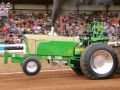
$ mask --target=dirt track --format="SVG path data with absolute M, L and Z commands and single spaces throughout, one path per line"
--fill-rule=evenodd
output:
M 0 90 L 120 90 L 120 75 L 113 75 L 115 76 L 111 79 L 105 80 L 90 80 L 86 78 L 83 76 L 75 76 L 77 75 L 73 73 L 75 72 L 69 71 L 58 71 L 54 72 L 42 72 L 36 76 L 32 77 L 27 76 L 23 74 L 19 74 L 5 75 L 0 75 Z

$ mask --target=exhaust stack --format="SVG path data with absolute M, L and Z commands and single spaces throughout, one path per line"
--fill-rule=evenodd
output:
M 50 33 L 53 37 L 54 35 L 55 31 L 54 33 L 55 29 L 54 27 L 51 27 L 51 32 Z

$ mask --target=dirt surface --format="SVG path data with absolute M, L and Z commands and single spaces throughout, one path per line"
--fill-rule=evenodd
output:
M 4 75 L 0 75 L 0 90 L 120 90 L 120 75 L 114 75 L 112 79 L 102 80 L 90 80 L 86 78 L 83 76 L 77 76 L 74 72 L 70 70 L 71 71 L 63 71 L 47 72 L 42 72 L 35 76 L 31 77 L 27 76 L 23 74 L 18 74 Z

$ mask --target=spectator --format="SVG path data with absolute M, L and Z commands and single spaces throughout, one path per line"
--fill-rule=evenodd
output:
M 2 28 L 2 34 L 3 32 L 4 39 L 6 39 L 9 32 L 7 28 L 5 27 Z

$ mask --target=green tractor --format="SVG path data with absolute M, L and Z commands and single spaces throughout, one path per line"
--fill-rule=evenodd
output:
M 117 57 L 113 49 L 109 44 L 108 46 L 109 39 L 105 38 L 103 38 L 103 29 L 102 27 L 103 23 L 99 22 L 98 23 L 94 22 L 92 25 L 92 29 L 90 30 L 85 31 L 82 36 L 79 37 L 81 38 L 73 37 L 66 37 L 58 36 L 38 35 L 25 35 L 25 40 L 24 38 L 25 43 L 20 45 L 0 45 L 0 49 L 3 50 L 4 54 L 4 61 L 6 65 L 8 62 L 8 58 L 11 57 L 13 63 L 20 63 L 24 73 L 28 75 L 36 75 L 41 69 L 41 61 L 46 60 L 49 62 L 55 62 L 58 64 L 63 64 L 68 66 L 73 69 L 74 72 L 78 75 L 84 74 L 87 77 L 91 79 L 103 79 L 110 78 L 114 73 L 117 67 Z M 23 54 L 21 54 L 21 52 L 25 53 Z M 98 25 L 97 27 L 95 26 Z

